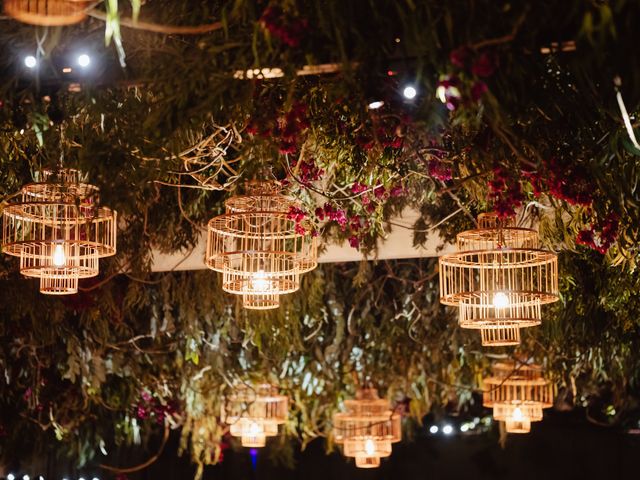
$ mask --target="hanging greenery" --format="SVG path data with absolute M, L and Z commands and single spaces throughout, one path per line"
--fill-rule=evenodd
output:
M 461 410 L 478 401 L 479 380 L 490 364 L 474 334 L 458 329 L 454 313 L 438 305 L 437 260 L 419 259 L 324 265 L 303 277 L 301 291 L 284 300 L 279 310 L 265 314 L 250 313 L 221 291 L 217 275 L 210 271 L 150 273 L 153 251 L 176 252 L 194 248 L 208 219 L 222 211 L 224 199 L 247 179 L 276 176 L 304 205 L 289 214 L 301 224 L 311 222 L 323 240 L 342 240 L 374 258 L 377 242 L 397 226 L 394 217 L 408 207 L 421 213 L 413 231 L 415 244 L 424 243 L 431 232 L 440 234 L 443 245 L 474 222 L 476 213 L 494 208 L 501 216 L 522 211 L 523 222 L 537 222 L 546 245 L 561 252 L 561 303 L 546 310 L 543 326 L 526 332 L 517 354 L 537 359 L 560 388 L 560 402 L 587 407 L 591 419 L 616 425 L 638 403 L 640 360 L 634 348 L 639 330 L 640 306 L 637 301 L 640 207 L 638 156 L 616 101 L 615 77 L 634 123 L 640 96 L 640 69 L 627 57 L 639 40 L 636 2 L 542 2 L 533 9 L 524 2 L 458 0 L 447 2 L 306 0 L 211 2 L 155 0 L 92 5 L 87 21 L 68 28 L 36 28 L 4 18 L 0 20 L 0 192 L 4 202 L 42 167 L 61 164 L 85 171 L 121 219 L 117 257 L 101 262 L 101 277 L 82 283 L 80 294 L 60 300 L 40 296 L 33 282 L 21 279 L 11 258 L 0 259 L 0 365 L 4 373 L 0 386 L 0 450 L 7 459 L 56 439 L 82 462 L 99 454 L 98 445 L 129 445 L 168 429 L 182 429 L 183 448 L 199 466 L 218 461 L 226 431 L 217 421 L 225 388 L 235 381 L 257 378 L 279 384 L 293 403 L 287 433 L 305 442 L 330 433 L 330 420 L 341 399 L 352 395 L 358 384 L 372 382 L 418 421 L 433 408 Z M 63 72 L 81 46 L 92 53 L 92 70 Z M 33 53 L 38 68 L 25 68 L 22 57 Z M 409 84 L 417 91 L 413 100 L 401 94 Z

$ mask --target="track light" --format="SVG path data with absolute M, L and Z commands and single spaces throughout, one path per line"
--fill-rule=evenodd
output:
M 417 94 L 417 91 L 415 87 L 411 85 L 408 85 L 404 87 L 403 91 L 403 95 L 406 99 L 411 100 L 415 98 Z
M 24 64 L 27 68 L 32 69 L 34 69 L 37 65 L 37 60 L 33 55 L 29 55 L 24 58 Z
M 87 68 L 90 64 L 91 63 L 91 59 L 89 55 L 85 54 L 82 54 L 78 56 L 77 61 L 78 65 L 83 68 Z

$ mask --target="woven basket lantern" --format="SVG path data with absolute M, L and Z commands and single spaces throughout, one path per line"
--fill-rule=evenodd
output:
M 299 206 L 294 200 L 281 194 L 279 185 L 274 182 L 250 182 L 247 187 L 247 195 L 233 197 L 227 201 L 225 214 L 216 217 L 209 221 L 206 261 L 208 267 L 223 274 L 223 290 L 241 296 L 246 309 L 269 309 L 279 307 L 279 296 L 297 291 L 300 285 L 300 275 L 314 269 L 317 265 L 317 243 L 311 232 L 292 218 L 291 210 Z
M 355 400 L 345 400 L 345 411 L 334 415 L 333 420 L 333 432 L 336 443 L 343 445 L 344 456 L 355 458 L 357 468 L 377 468 L 380 464 L 380 459 L 391 455 L 393 443 L 401 441 L 401 416 L 391 410 L 389 402 L 379 398 L 376 389 L 365 389 L 358 392 Z
M 265 446 L 267 437 L 278 436 L 278 425 L 286 423 L 288 412 L 288 398 L 278 394 L 277 388 L 267 384 L 262 384 L 254 387 L 242 384 L 236 387 L 230 396 L 228 395 L 222 408 L 222 421 L 229 425 L 231 436 L 241 437 L 241 444 L 246 447 L 259 448 Z
M 98 189 L 84 182 L 81 173 L 75 170 L 63 170 L 56 172 L 41 172 L 39 181 L 25 186 L 3 211 L 2 252 L 20 258 L 20 271 L 24 276 L 40 279 L 40 291 L 45 294 L 60 295 L 77 293 L 79 279 L 96 276 L 99 272 L 99 258 L 116 254 L 116 212 L 96 204 Z
M 87 18 L 86 10 L 91 2 L 80 0 L 4 0 L 4 10 L 7 15 L 18 21 L 29 24 L 41 26 L 59 26 L 72 25 L 80 22 Z
M 457 234 L 457 252 L 440 257 L 440 303 L 459 307 L 459 324 L 464 328 L 487 330 L 492 327 L 506 329 L 499 333 L 506 333 L 508 328 L 524 328 L 539 325 L 541 321 L 541 306 L 558 300 L 557 254 L 540 249 L 538 234 L 535 230 L 515 227 L 512 219 L 503 221 L 494 214 L 483 214 L 478 217 L 479 228 Z
M 519 345 L 521 340 L 520 331 L 520 327 L 516 326 L 487 326 L 480 329 L 482 344 L 484 346 L 492 347 L 505 346 L 514 346 Z
M 500 362 L 493 366 L 493 376 L 484 380 L 483 406 L 493 408 L 493 415 L 494 419 L 505 422 L 507 433 L 526 433 L 530 431 L 532 422 L 542 421 L 543 409 L 551 407 L 553 403 L 554 389 L 553 384 L 544 378 L 542 368 L 536 365 L 517 365 L 513 362 Z

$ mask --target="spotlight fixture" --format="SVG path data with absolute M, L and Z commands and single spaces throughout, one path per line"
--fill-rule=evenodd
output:
M 23 480 L 30 480 L 30 476 L 27 474 L 26 474 L 22 476 Z
M 89 55 L 85 54 L 80 54 L 77 59 L 77 63 L 80 67 L 85 68 L 89 67 L 91 63 L 91 59 Z
M 10 472 L 7 476 L 7 480 L 15 480 L 15 475 L 11 473 Z
M 434 434 L 438 433 L 439 429 L 437 425 L 433 425 L 429 428 L 429 432 L 432 434 Z
M 376 101 L 371 101 L 368 105 L 368 109 L 370 110 L 374 110 L 379 109 L 384 106 L 385 102 L 381 100 L 374 100 Z
M 450 425 L 445 425 L 444 427 L 443 425 L 442 431 L 445 435 L 449 435 L 453 433 L 453 427 Z
M 415 98 L 417 94 L 417 91 L 415 87 L 411 85 L 408 85 L 404 87 L 403 91 L 403 95 L 406 99 L 411 100 Z
M 37 65 L 37 60 L 33 55 L 29 55 L 24 58 L 24 64 L 27 68 L 32 69 L 34 69 Z

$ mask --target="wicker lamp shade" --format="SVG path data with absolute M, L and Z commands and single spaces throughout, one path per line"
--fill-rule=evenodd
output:
M 552 407 L 554 392 L 553 384 L 544 378 L 542 368 L 536 365 L 525 365 L 517 366 L 512 362 L 496 363 L 493 367 L 493 376 L 484 380 L 483 406 L 493 408 L 494 419 L 505 422 L 507 433 L 526 433 L 530 431 L 532 422 L 542 421 L 543 409 Z
M 223 290 L 241 296 L 246 309 L 270 309 L 279 307 L 279 296 L 297 291 L 300 285 L 300 275 L 314 269 L 317 265 L 317 242 L 310 232 L 292 218 L 291 211 L 299 206 L 294 200 L 280 193 L 280 186 L 274 182 L 249 182 L 247 195 L 233 197 L 227 201 L 225 214 L 216 217 L 209 221 L 206 260 L 207 267 L 222 273 Z
M 491 213 L 478 216 L 478 229 L 463 232 L 457 235 L 457 252 L 440 257 L 440 303 L 459 307 L 459 322 L 462 328 L 480 329 L 489 346 L 488 334 L 510 334 L 514 342 L 517 329 L 535 326 L 541 323 L 541 306 L 558 300 L 557 254 L 541 249 L 538 234 L 535 230 L 515 227 L 512 219 L 501 220 L 496 214 Z M 496 346 L 504 343 L 499 341 L 492 344 Z
M 40 181 L 24 186 L 15 199 L 8 204 L 3 211 L 2 252 L 20 258 L 20 271 L 25 277 L 40 278 L 40 291 L 45 294 L 60 295 L 77 293 L 79 279 L 96 276 L 99 272 L 99 258 L 116 254 L 116 212 L 96 204 L 98 189 L 82 181 L 82 175 L 77 170 L 64 170 L 55 173 L 42 171 Z
M 482 345 L 490 347 L 507 346 L 514 346 L 519 345 L 521 340 L 520 331 L 520 327 L 516 326 L 488 326 L 480 329 Z
M 43 26 L 62 26 L 75 24 L 84 20 L 87 16 L 85 11 L 90 2 L 83 0 L 4 0 L 4 10 L 7 15 L 21 22 L 34 25 Z
M 232 394 L 227 397 L 222 409 L 222 420 L 230 426 L 230 432 L 232 436 L 240 437 L 242 445 L 246 447 L 258 448 L 266 446 L 266 437 L 278 436 L 278 426 L 286 421 L 288 413 L 288 397 L 278 394 L 277 388 L 267 384 L 262 384 L 255 387 L 243 384 L 236 387 Z
M 354 458 L 357 468 L 377 468 L 380 464 L 380 459 L 391 455 L 392 449 L 392 444 L 401 440 L 401 419 L 400 415 L 392 411 L 388 402 L 379 398 L 376 389 L 363 389 L 358 392 L 355 400 L 345 400 L 345 412 L 336 413 L 333 418 L 334 436 L 336 443 L 343 445 L 343 452 L 345 456 Z

